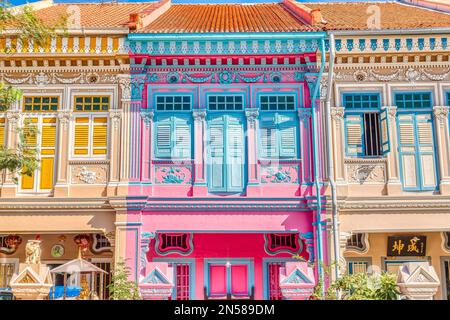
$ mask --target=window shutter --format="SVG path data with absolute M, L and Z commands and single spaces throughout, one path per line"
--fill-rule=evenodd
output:
M 5 118 L 0 118 L 0 146 L 6 147 L 5 136 Z
M 266 157 L 270 158 L 277 155 L 276 134 L 275 116 L 262 115 L 260 122 L 260 128 L 261 148 L 260 153 L 262 157 Z
M 385 108 L 381 111 L 380 115 L 381 135 L 381 150 L 383 155 L 386 155 L 390 150 L 389 129 L 389 119 L 387 111 L 389 109 Z
M 419 173 L 418 171 L 416 155 L 417 151 L 417 147 L 415 142 L 414 115 L 410 114 L 398 114 L 399 142 L 399 156 L 401 165 L 403 189 L 408 190 L 418 190 L 420 187 L 418 181 Z
M 189 119 L 184 119 L 179 117 L 175 117 L 174 121 L 175 131 L 175 136 L 173 156 L 177 158 L 190 159 L 191 157 L 191 127 Z
M 105 117 L 95 117 L 93 120 L 93 155 L 103 155 L 107 154 L 107 149 L 108 135 L 107 131 L 108 127 L 107 122 L 107 118 Z
M 240 191 L 243 189 L 244 181 L 244 166 L 243 168 L 244 160 L 244 143 L 243 126 L 240 120 L 236 121 L 233 121 L 234 123 L 228 123 L 227 131 L 228 135 L 227 144 L 228 157 L 227 161 L 228 179 L 228 191 Z
M 74 150 L 74 154 L 77 155 L 88 155 L 89 141 L 89 118 L 87 117 L 80 117 L 75 119 L 75 129 Z
M 209 168 L 209 186 L 212 191 L 226 191 L 226 186 L 224 170 L 224 158 L 225 154 L 224 145 L 224 124 L 215 124 L 210 126 L 209 131 L 209 162 L 208 166 Z
M 156 126 L 156 141 L 155 156 L 161 158 L 171 158 L 172 134 L 172 129 L 170 117 L 168 118 L 163 118 L 157 121 Z
M 435 151 L 433 131 L 433 122 L 431 114 L 427 113 L 428 114 L 417 114 L 416 116 L 418 144 L 419 157 L 418 161 L 420 166 L 421 176 L 421 190 L 435 190 L 437 186 L 437 177 L 435 155 Z
M 36 126 L 38 119 L 36 118 L 26 118 L 24 122 L 24 127 L 23 131 L 25 138 L 25 144 L 31 147 L 37 147 L 37 130 Z M 21 180 L 21 189 L 26 190 L 30 190 L 34 189 L 34 180 L 35 176 L 34 173 L 30 176 L 23 174 Z M 25 167 L 22 172 L 24 172 L 28 169 Z
M 44 118 L 43 122 L 41 138 L 41 152 L 40 175 L 40 189 L 50 189 L 53 187 L 54 167 L 54 162 L 56 142 L 56 118 Z
M 280 127 L 279 129 L 280 141 L 280 157 L 289 158 L 295 158 L 296 156 L 296 127 L 292 126 L 287 126 L 289 127 Z
M 363 119 L 362 115 L 358 114 L 346 114 L 345 118 L 346 138 L 346 152 L 347 156 L 364 156 L 363 145 Z

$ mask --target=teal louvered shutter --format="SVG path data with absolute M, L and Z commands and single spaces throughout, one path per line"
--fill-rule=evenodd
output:
M 161 117 L 157 119 L 155 130 L 156 141 L 155 152 L 155 156 L 159 158 L 170 158 L 172 149 L 172 125 L 170 116 L 164 116 L 166 117 Z
M 261 141 L 260 146 L 260 156 L 270 158 L 276 156 L 277 156 L 276 128 L 275 119 L 274 115 L 262 115 L 260 121 L 260 137 Z
M 383 155 L 385 155 L 390 152 L 389 128 L 389 119 L 387 111 L 387 108 L 384 108 L 380 113 L 380 117 L 381 137 L 381 150 Z
M 419 168 L 417 164 L 417 148 L 415 136 L 414 114 L 397 114 L 398 129 L 399 151 L 400 164 L 402 172 L 402 182 L 404 190 L 416 190 L 420 189 L 418 181 L 419 173 Z
M 244 137 L 242 119 L 229 116 L 228 120 L 227 133 L 227 162 L 226 166 L 227 168 L 227 191 L 240 191 L 243 189 L 244 181 Z
M 191 157 L 191 125 L 190 120 L 179 116 L 174 116 L 174 128 L 175 126 L 174 135 L 173 158 L 190 159 Z
M 279 152 L 279 158 L 295 158 L 297 155 L 297 127 L 293 116 L 281 114 L 282 115 L 278 115 L 278 125 L 279 147 L 280 151 Z
M 224 160 L 225 153 L 224 142 L 224 123 L 219 123 L 217 124 L 211 124 L 209 128 L 209 146 L 208 150 L 209 152 L 208 175 L 208 179 L 209 189 L 212 191 L 226 191 L 226 182 Z
M 420 168 L 421 190 L 435 190 L 437 186 L 437 175 L 435 163 L 435 151 L 433 131 L 433 121 L 431 113 L 427 113 L 425 114 L 416 114 L 416 121 L 418 144 L 418 161 Z
M 364 154 L 363 143 L 364 139 L 363 134 L 364 134 L 363 125 L 363 118 L 362 114 L 345 114 L 345 124 L 346 146 L 346 156 L 363 156 Z

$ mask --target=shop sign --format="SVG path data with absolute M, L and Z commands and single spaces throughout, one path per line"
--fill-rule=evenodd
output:
M 426 256 L 426 236 L 389 236 L 388 241 L 387 256 Z

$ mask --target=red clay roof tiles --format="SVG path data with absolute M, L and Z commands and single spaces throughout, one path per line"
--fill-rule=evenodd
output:
M 130 18 L 130 13 L 136 13 L 151 9 L 155 7 L 156 3 L 123 3 L 93 4 L 80 4 L 57 4 L 36 11 L 37 16 L 45 22 L 51 24 L 57 22 L 59 18 L 64 15 L 68 15 L 68 21 L 74 21 L 69 17 L 77 12 L 73 8 L 79 8 L 80 16 L 80 25 L 84 28 L 113 28 L 126 27 Z
M 241 4 L 182 4 L 172 5 L 168 10 L 147 26 L 137 31 L 139 32 L 158 33 L 200 33 L 223 32 L 292 32 L 313 30 L 313 28 L 295 18 L 282 4 L 267 3 L 269 4 L 253 4 L 249 5 Z
M 367 22 L 372 13 L 368 13 L 369 6 L 376 6 L 380 8 L 381 29 L 415 29 L 445 27 L 450 27 L 450 15 L 426 9 L 394 2 L 388 2 L 384 3 L 378 2 L 367 2 L 365 3 L 360 2 L 356 3 L 302 3 L 312 9 L 320 9 L 322 16 L 327 23 L 321 26 L 326 30 L 367 30 L 369 26 Z

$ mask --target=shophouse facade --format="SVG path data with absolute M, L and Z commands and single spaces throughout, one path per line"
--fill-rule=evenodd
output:
M 334 174 L 337 192 L 337 206 L 340 237 L 341 271 L 350 273 L 380 271 L 396 273 L 399 267 L 409 261 L 429 261 L 440 277 L 441 285 L 434 299 L 449 299 L 449 235 L 450 227 L 449 160 L 449 124 L 448 114 L 450 82 L 449 37 L 450 15 L 435 11 L 398 3 L 362 3 L 330 4 L 305 4 L 312 8 L 319 8 L 324 20 L 330 22 L 325 25 L 330 41 L 334 36 L 335 58 L 331 91 L 331 143 L 333 151 Z M 367 12 L 379 15 L 379 28 L 372 30 L 368 28 L 376 20 L 367 20 Z M 326 105 L 328 67 L 323 78 L 322 105 Z M 330 196 L 328 212 L 332 221 L 332 200 Z M 369 6 L 376 6 L 378 11 L 369 10 Z M 331 254 L 331 260 L 337 255 Z
M 319 52 L 323 51 L 324 34 L 313 27 L 313 14 L 293 2 L 242 5 L 238 4 L 222 5 L 172 4 L 152 22 L 131 32 L 129 36 L 131 77 L 133 85 L 131 119 L 130 189 L 128 199 L 127 259 L 145 299 L 190 299 L 247 298 L 264 299 L 305 298 L 309 296 L 320 272 L 319 262 L 327 256 L 323 226 L 316 226 L 324 220 L 319 208 L 323 205 L 319 148 L 322 115 L 313 100 L 318 99 L 320 73 Z M 300 13 L 311 23 L 300 22 Z
M 122 133 L 130 102 L 130 83 L 128 54 L 125 44 L 130 13 L 152 8 L 154 4 L 54 4 L 50 1 L 42 1 L 35 5 L 36 15 L 46 23 L 53 25 L 65 15 L 68 19 L 65 31 L 41 46 L 28 39 L 19 39 L 13 30 L 7 30 L 0 39 L 0 80 L 6 84 L 22 90 L 24 96 L 0 116 L 0 138 L 5 147 L 15 148 L 19 135 L 16 129 L 34 127 L 38 133 L 27 142 L 39 152 L 39 168 L 30 176 L 20 176 L 15 183 L 12 176 L 3 172 L 0 191 L 0 287 L 6 287 L 12 275 L 25 260 L 25 245 L 29 239 L 41 239 L 42 261 L 53 268 L 77 257 L 80 246 L 84 257 L 109 272 L 112 268 L 116 238 L 120 229 L 120 214 L 125 215 L 128 173 L 121 155 L 128 146 L 127 138 Z M 109 275 L 93 279 L 97 293 L 102 298 L 108 298 Z M 61 279 L 57 278 L 57 284 L 61 285 Z

